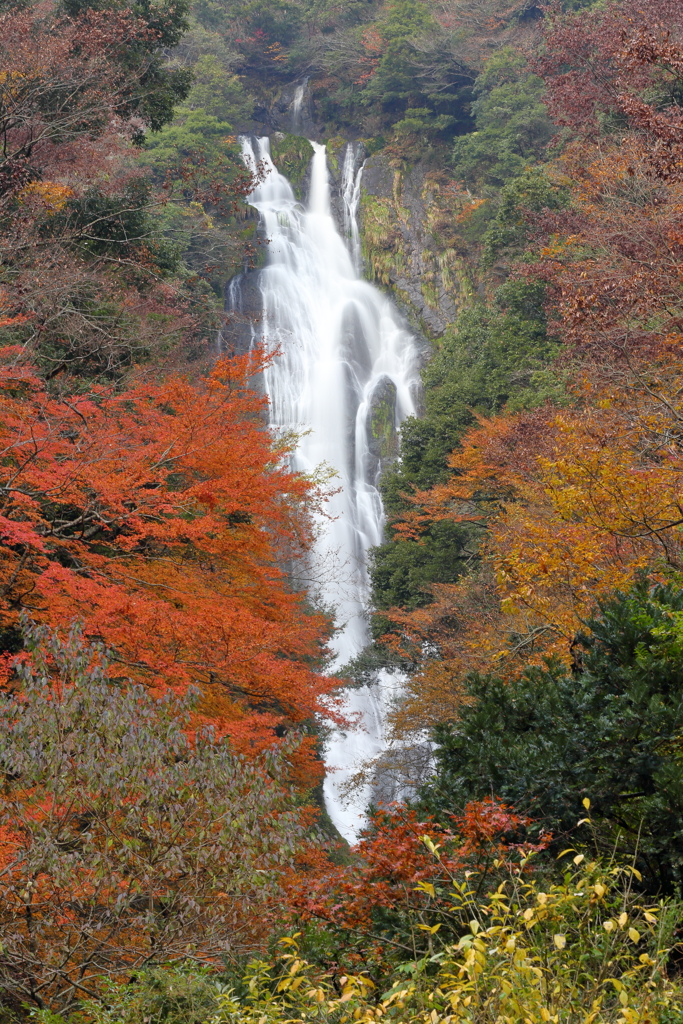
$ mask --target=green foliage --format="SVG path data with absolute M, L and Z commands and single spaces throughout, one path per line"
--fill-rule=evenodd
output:
M 469 533 L 466 527 L 444 522 L 433 525 L 421 539 L 419 543 L 395 540 L 374 549 L 370 564 L 370 572 L 376 606 L 379 610 L 399 607 L 412 610 L 428 601 L 431 583 L 450 583 L 466 572 L 472 552 L 468 550 Z M 384 624 L 379 631 L 379 635 L 387 631 Z
M 227 161 L 234 171 L 238 168 L 238 159 L 231 124 L 202 109 L 180 108 L 176 111 L 174 121 L 147 139 L 140 161 L 152 170 L 156 178 L 163 181 L 168 171 L 182 168 L 184 163 L 191 159 L 194 165 L 201 164 L 207 177 L 214 171 L 222 170 Z
M 392 127 L 392 152 L 399 153 L 404 159 L 415 160 L 431 152 L 430 144 L 438 140 L 448 138 L 471 123 L 467 108 L 473 76 L 453 54 L 448 41 L 434 17 L 429 5 L 418 0 L 395 0 L 385 5 L 377 20 L 364 37 L 373 64 L 371 73 L 366 71 L 360 80 L 365 82 L 361 95 L 361 103 L 372 111 L 371 117 L 382 130 Z
M 186 102 L 187 107 L 204 111 L 207 115 L 216 117 L 223 123 L 228 123 L 234 126 L 251 119 L 254 104 L 253 100 L 247 93 L 240 78 L 229 71 L 217 55 L 208 53 L 201 55 L 193 66 L 194 81 Z
M 499 258 L 514 259 L 523 256 L 529 230 L 528 215 L 546 210 L 557 210 L 566 208 L 569 202 L 569 193 L 566 187 L 549 177 L 545 169 L 541 167 L 528 168 L 522 175 L 505 183 L 498 196 L 496 215 L 491 221 L 482 237 L 482 267 L 487 268 L 493 266 Z
M 423 373 L 428 416 L 445 430 L 446 424 L 457 421 L 461 432 L 475 422 L 475 414 L 491 415 L 505 407 L 511 409 L 531 408 L 551 397 L 559 397 L 560 390 L 555 374 L 551 385 L 545 370 L 557 351 L 557 343 L 548 337 L 545 310 L 545 285 L 533 279 L 512 279 L 498 289 L 492 307 L 481 302 L 462 312 L 454 329 L 447 332 L 440 348 Z
M 102 1001 L 83 1001 L 83 1010 L 96 1024 L 207 1024 L 220 1009 L 220 986 L 211 972 L 189 961 L 176 967 L 168 966 L 144 969 L 127 984 L 110 984 L 105 987 Z M 42 1024 L 66 1024 L 64 1017 L 38 1012 L 33 1017 Z
M 500 187 L 511 178 L 521 174 L 528 163 L 535 163 L 543 158 L 546 146 L 555 133 L 542 100 L 544 88 L 542 81 L 526 71 L 525 58 L 519 53 L 506 46 L 488 60 L 474 87 L 475 99 L 470 110 L 476 122 L 476 130 L 456 139 L 453 150 L 453 165 L 456 175 L 475 188 L 490 186 Z
M 547 335 L 544 284 L 533 280 L 514 279 L 499 288 L 492 306 L 480 302 L 462 312 L 423 372 L 425 412 L 423 419 L 407 419 L 401 430 L 401 461 L 385 473 L 381 488 L 389 518 L 399 516 L 407 506 L 404 494 L 429 488 L 448 477 L 448 456 L 478 415 L 491 415 L 504 409 L 531 408 L 548 400 L 562 401 L 563 393 L 562 379 L 548 369 L 558 345 Z M 430 601 L 428 584 L 454 582 L 471 562 L 475 550 L 471 528 L 443 523 L 430 526 L 419 542 L 391 540 L 374 551 L 370 571 L 376 608 L 385 609 L 395 605 L 413 608 Z
M 608 853 L 614 846 L 621 857 L 634 857 L 649 889 L 670 891 L 683 885 L 683 650 L 676 634 L 683 616 L 683 591 L 672 585 L 648 589 L 643 584 L 627 595 L 619 595 L 603 605 L 575 646 L 575 663 L 572 671 L 553 661 L 544 668 L 528 668 L 520 678 L 472 675 L 465 680 L 465 692 L 472 702 L 463 704 L 458 721 L 437 728 L 436 775 L 423 791 L 423 801 L 438 813 L 447 814 L 475 799 L 493 792 L 560 836 L 574 831 L 578 820 L 586 816 L 581 801 L 590 799 L 595 842 Z M 587 843 L 593 833 L 587 824 L 575 836 Z
M 194 0 L 193 13 L 200 25 L 209 30 L 217 33 L 240 53 L 243 70 L 254 75 L 272 75 L 279 77 L 288 69 L 286 61 L 280 60 L 282 47 L 296 42 L 303 25 L 306 5 L 296 0 Z
M 425 956 L 395 964 L 390 974 L 334 963 L 327 970 L 303 957 L 300 934 L 280 940 L 280 951 L 270 959 L 252 960 L 232 987 L 210 982 L 202 972 L 157 971 L 139 977 L 129 986 L 112 986 L 106 1005 L 90 1001 L 84 1006 L 93 1024 L 196 1024 L 202 1008 L 211 1024 L 302 1024 L 306 1021 L 374 1023 L 380 1019 L 403 1024 L 490 1024 L 507 1021 L 613 1024 L 674 1024 L 681 995 L 680 984 L 667 978 L 666 965 L 678 906 L 642 906 L 628 891 L 629 871 L 589 862 L 566 871 L 562 881 L 545 885 L 517 870 L 493 892 L 478 892 L 476 873 L 462 879 L 454 877 L 449 888 L 437 894 L 428 883 L 418 885 L 425 906 L 415 916 L 415 925 L 438 943 L 438 926 L 431 931 L 429 911 L 435 897 L 450 905 L 452 918 L 461 922 L 459 940 Z M 64 1020 L 37 1013 L 40 1024 L 65 1024 Z M 430 844 L 436 859 L 440 849 Z
M 364 103 L 379 102 L 384 109 L 399 111 L 408 107 L 420 107 L 420 98 L 423 93 L 415 74 L 415 38 L 431 30 L 436 31 L 436 24 L 427 5 L 410 0 L 395 0 L 385 8 L 385 15 L 380 24 L 383 45 L 375 71 L 363 91 Z
M 405 110 L 403 118 L 392 126 L 397 137 L 421 134 L 424 138 L 436 135 L 449 127 L 455 119 L 450 115 L 436 115 L 428 108 L 409 108 Z
M 403 117 L 392 125 L 392 139 L 389 150 L 393 156 L 399 155 L 403 161 L 413 161 L 422 160 L 432 162 L 439 160 L 443 146 L 443 139 L 453 134 L 450 130 L 456 121 L 456 117 L 450 114 L 439 114 L 427 107 L 409 108 L 404 111 Z
M 251 239 L 240 237 L 234 219 L 234 196 L 224 196 L 225 187 L 238 182 L 245 173 L 231 125 L 203 109 L 177 108 L 174 121 L 147 139 L 140 159 L 151 171 L 156 182 L 165 184 L 167 203 L 156 211 L 155 230 L 181 253 L 186 272 L 208 281 L 220 302 L 226 281 L 242 266 Z M 191 197 L 197 192 L 206 196 L 203 202 Z M 229 84 L 229 80 L 219 76 L 217 80 Z M 240 221 L 238 229 L 244 233 L 244 225 Z M 209 61 L 209 67 L 215 69 L 215 65 Z M 242 102 L 238 93 L 235 100 Z
M 58 234 L 68 230 L 79 251 L 94 257 L 130 258 L 143 246 L 148 256 L 153 258 L 157 271 L 163 274 L 177 271 L 179 264 L 179 253 L 177 248 L 167 243 L 156 231 L 149 207 L 151 188 L 146 178 L 134 178 L 121 194 L 108 194 L 95 187 L 89 189 L 82 196 L 69 200 L 64 209 L 48 220 L 45 226 L 45 235 Z

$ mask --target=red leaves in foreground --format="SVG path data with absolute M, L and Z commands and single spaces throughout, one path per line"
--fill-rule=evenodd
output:
M 104 641 L 124 677 L 182 692 L 195 683 L 203 690 L 202 712 L 231 734 L 239 747 L 250 749 L 272 742 L 274 728 L 311 718 L 331 684 L 317 673 L 326 625 L 289 586 L 283 564 L 302 555 L 308 542 L 307 509 L 319 497 L 313 485 L 287 470 L 288 446 L 275 447 L 262 418 L 265 400 L 248 383 L 261 364 L 254 356 L 222 362 L 199 384 L 177 374 L 159 381 L 142 378 L 124 391 L 97 385 L 76 394 L 55 395 L 27 368 L 6 368 L 0 375 L 2 414 L 0 418 L 0 622 L 7 638 L 15 628 L 20 610 L 58 627 L 80 618 L 87 638 Z
M 335 867 L 302 886 L 293 899 L 303 919 L 320 919 L 344 930 L 357 931 L 369 936 L 384 929 L 377 927 L 376 911 L 421 918 L 428 895 L 430 917 L 447 914 L 450 906 L 448 895 L 455 877 L 476 871 L 484 878 L 490 869 L 506 869 L 532 851 L 545 848 L 547 841 L 543 836 L 539 844 L 532 845 L 521 838 L 531 821 L 493 798 L 468 803 L 461 816 L 454 816 L 452 829 L 440 825 L 429 816 L 420 817 L 415 809 L 392 805 L 375 812 L 364 836 L 354 851 L 357 856 L 349 866 Z M 393 946 L 401 943 L 389 940 Z M 377 935 L 380 942 L 386 939 Z

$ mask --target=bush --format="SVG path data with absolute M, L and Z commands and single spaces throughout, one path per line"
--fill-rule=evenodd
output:
M 543 101 L 544 85 L 540 79 L 528 73 L 524 56 L 508 47 L 503 47 L 487 61 L 474 86 L 475 100 L 471 106 L 477 130 L 456 138 L 453 148 L 453 164 L 456 175 L 475 187 L 500 187 L 512 178 L 522 174 L 527 166 L 544 160 L 546 148 L 554 132 Z
M 554 339 L 548 336 L 545 310 L 546 290 L 542 281 L 511 279 L 498 289 L 492 305 L 479 302 L 461 312 L 455 325 L 444 334 L 439 347 L 422 373 L 425 392 L 425 419 L 408 418 L 401 426 L 401 459 L 384 473 L 381 485 L 385 508 L 391 525 L 411 505 L 405 495 L 446 481 L 450 474 L 448 458 L 477 416 L 495 414 L 505 407 L 512 409 L 532 408 L 547 401 L 564 400 L 563 375 L 549 368 L 558 346 Z M 399 605 L 409 610 L 432 601 L 432 584 L 453 583 L 471 567 L 481 532 L 465 525 L 446 522 L 429 524 L 418 542 L 395 536 L 373 550 L 370 569 L 375 607 L 382 610 Z
M 634 857 L 650 891 L 671 891 L 683 883 L 683 762 L 680 755 L 683 726 L 683 648 L 676 634 L 683 614 L 683 591 L 673 586 L 641 587 L 604 603 L 582 637 L 577 638 L 573 671 L 554 661 L 541 668 L 528 668 L 519 678 L 473 675 L 465 680 L 466 701 L 458 720 L 437 729 L 436 774 L 422 794 L 427 807 L 438 815 L 447 814 L 493 791 L 554 834 L 573 833 L 578 819 L 583 817 L 582 800 L 590 798 L 598 845 L 606 853 L 616 847 L 622 858 Z M 592 838 L 585 825 L 579 836 L 586 842 Z
M 683 991 L 666 977 L 666 963 L 673 922 L 680 908 L 639 904 L 629 891 L 630 870 L 603 866 L 578 856 L 559 884 L 542 885 L 526 876 L 523 864 L 492 892 L 478 896 L 476 876 L 452 878 L 447 896 L 454 917 L 462 923 L 458 940 L 423 957 L 403 962 L 379 988 L 377 977 L 337 964 L 324 971 L 304 958 L 299 944 L 300 934 L 282 939 L 283 952 L 272 960 L 251 961 L 235 989 L 215 985 L 216 1010 L 209 1017 L 210 1024 L 299 1024 L 310 1020 L 371 1023 L 383 1019 L 409 1024 L 539 1024 L 652 1024 L 676 1021 Z M 152 983 L 164 997 L 165 1014 L 149 995 L 151 981 L 143 977 L 134 987 L 114 989 L 107 1009 L 94 1003 L 86 1007 L 95 1024 L 155 1024 L 161 1020 L 177 1021 L 176 973 L 164 985 L 157 972 Z M 186 978 L 180 978 L 179 995 L 191 1008 L 206 998 L 206 979 L 199 976 L 194 999 Z M 418 885 L 424 906 L 415 914 L 415 925 L 436 934 L 438 930 L 424 923 L 432 896 L 429 885 Z M 432 855 L 438 860 L 439 850 L 432 846 Z M 182 1020 L 196 1020 L 191 1012 Z
M 6 994 L 35 1006 L 65 1009 L 77 999 L 98 993 L 103 979 L 127 978 L 144 965 L 191 958 L 198 963 L 233 957 L 257 946 L 267 929 L 272 902 L 278 899 L 278 873 L 300 845 L 300 821 L 281 776 L 286 752 L 247 759 L 234 755 L 226 743 L 201 726 L 188 733 L 193 699 L 168 696 L 155 699 L 143 688 L 110 679 L 104 651 L 84 644 L 76 628 L 64 642 L 44 628 L 30 627 L 25 635 L 32 658 L 18 665 L 19 691 L 0 696 L 0 762 L 4 775 L 4 798 L 0 815 L 0 981 Z

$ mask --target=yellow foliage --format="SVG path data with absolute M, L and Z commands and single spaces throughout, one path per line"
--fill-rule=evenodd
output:
M 67 186 L 47 181 L 49 182 L 32 182 L 25 186 L 18 194 L 18 201 L 23 204 L 31 199 L 37 200 L 50 217 L 63 209 L 67 202 L 74 194 L 73 190 Z
M 250 996 L 239 1001 L 233 992 L 221 993 L 221 1010 L 209 1024 L 302 1024 L 306 1021 L 394 1021 L 398 1024 L 576 1024 L 655 1024 L 680 1005 L 683 994 L 666 976 L 666 947 L 676 910 L 663 904 L 645 907 L 628 895 L 627 869 L 605 869 L 595 862 L 583 863 L 581 874 L 566 875 L 563 883 L 539 889 L 539 883 L 517 871 L 493 893 L 478 898 L 474 886 L 454 885 L 453 911 L 461 920 L 471 918 L 468 931 L 437 955 L 399 968 L 389 989 L 381 994 L 367 974 L 343 975 L 336 981 L 301 957 L 296 937 L 283 940 L 288 949 L 275 963 L 253 962 L 245 979 Z M 630 913 L 617 911 L 627 903 Z
M 462 677 L 470 670 L 515 672 L 553 653 L 569 663 L 574 639 L 600 599 L 629 588 L 643 572 L 658 581 L 683 568 L 683 454 L 678 441 L 683 414 L 683 363 L 680 343 L 654 365 L 635 366 L 617 382 L 586 376 L 576 383 L 577 405 L 558 413 L 538 412 L 486 419 L 467 435 L 450 460 L 455 476 L 446 484 L 415 496 L 415 512 L 405 516 L 404 533 L 417 537 L 426 523 L 443 520 L 486 526 L 483 566 L 477 577 L 433 587 L 434 603 L 413 613 L 393 613 L 400 645 L 409 642 L 440 653 L 407 682 L 405 703 L 393 715 L 398 735 L 456 717 L 463 698 Z

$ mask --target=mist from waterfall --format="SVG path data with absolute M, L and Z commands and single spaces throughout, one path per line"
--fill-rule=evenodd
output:
M 332 518 L 321 521 L 310 567 L 312 594 L 335 612 L 339 630 L 333 644 L 338 667 L 359 653 L 368 642 L 367 606 L 368 600 L 367 553 L 382 541 L 383 511 L 378 485 L 387 439 L 406 416 L 414 413 L 418 374 L 416 344 L 389 299 L 360 276 L 360 240 L 357 217 L 362 182 L 352 143 L 346 147 L 341 194 L 344 205 L 344 240 L 332 216 L 330 184 L 325 145 L 314 143 L 308 206 L 298 203 L 291 186 L 272 164 L 268 139 L 242 139 L 244 163 L 254 170 L 259 163 L 267 173 L 248 201 L 259 211 L 263 233 L 268 240 L 266 267 L 257 273 L 263 316 L 252 328 L 254 342 L 264 341 L 267 350 L 280 353 L 264 374 L 273 430 L 298 432 L 301 436 L 292 467 L 309 475 L 324 465 L 335 471 L 334 487 L 339 488 L 326 509 Z M 362 821 L 370 789 L 357 793 L 351 805 L 346 805 L 339 791 L 362 759 L 377 755 L 384 747 L 385 687 L 391 688 L 392 680 L 387 672 L 378 685 L 348 690 L 347 711 L 359 714 L 365 728 L 333 733 L 327 745 L 325 799 L 331 818 L 343 836 L 353 841 Z M 240 278 L 232 283 L 228 302 L 239 308 Z

